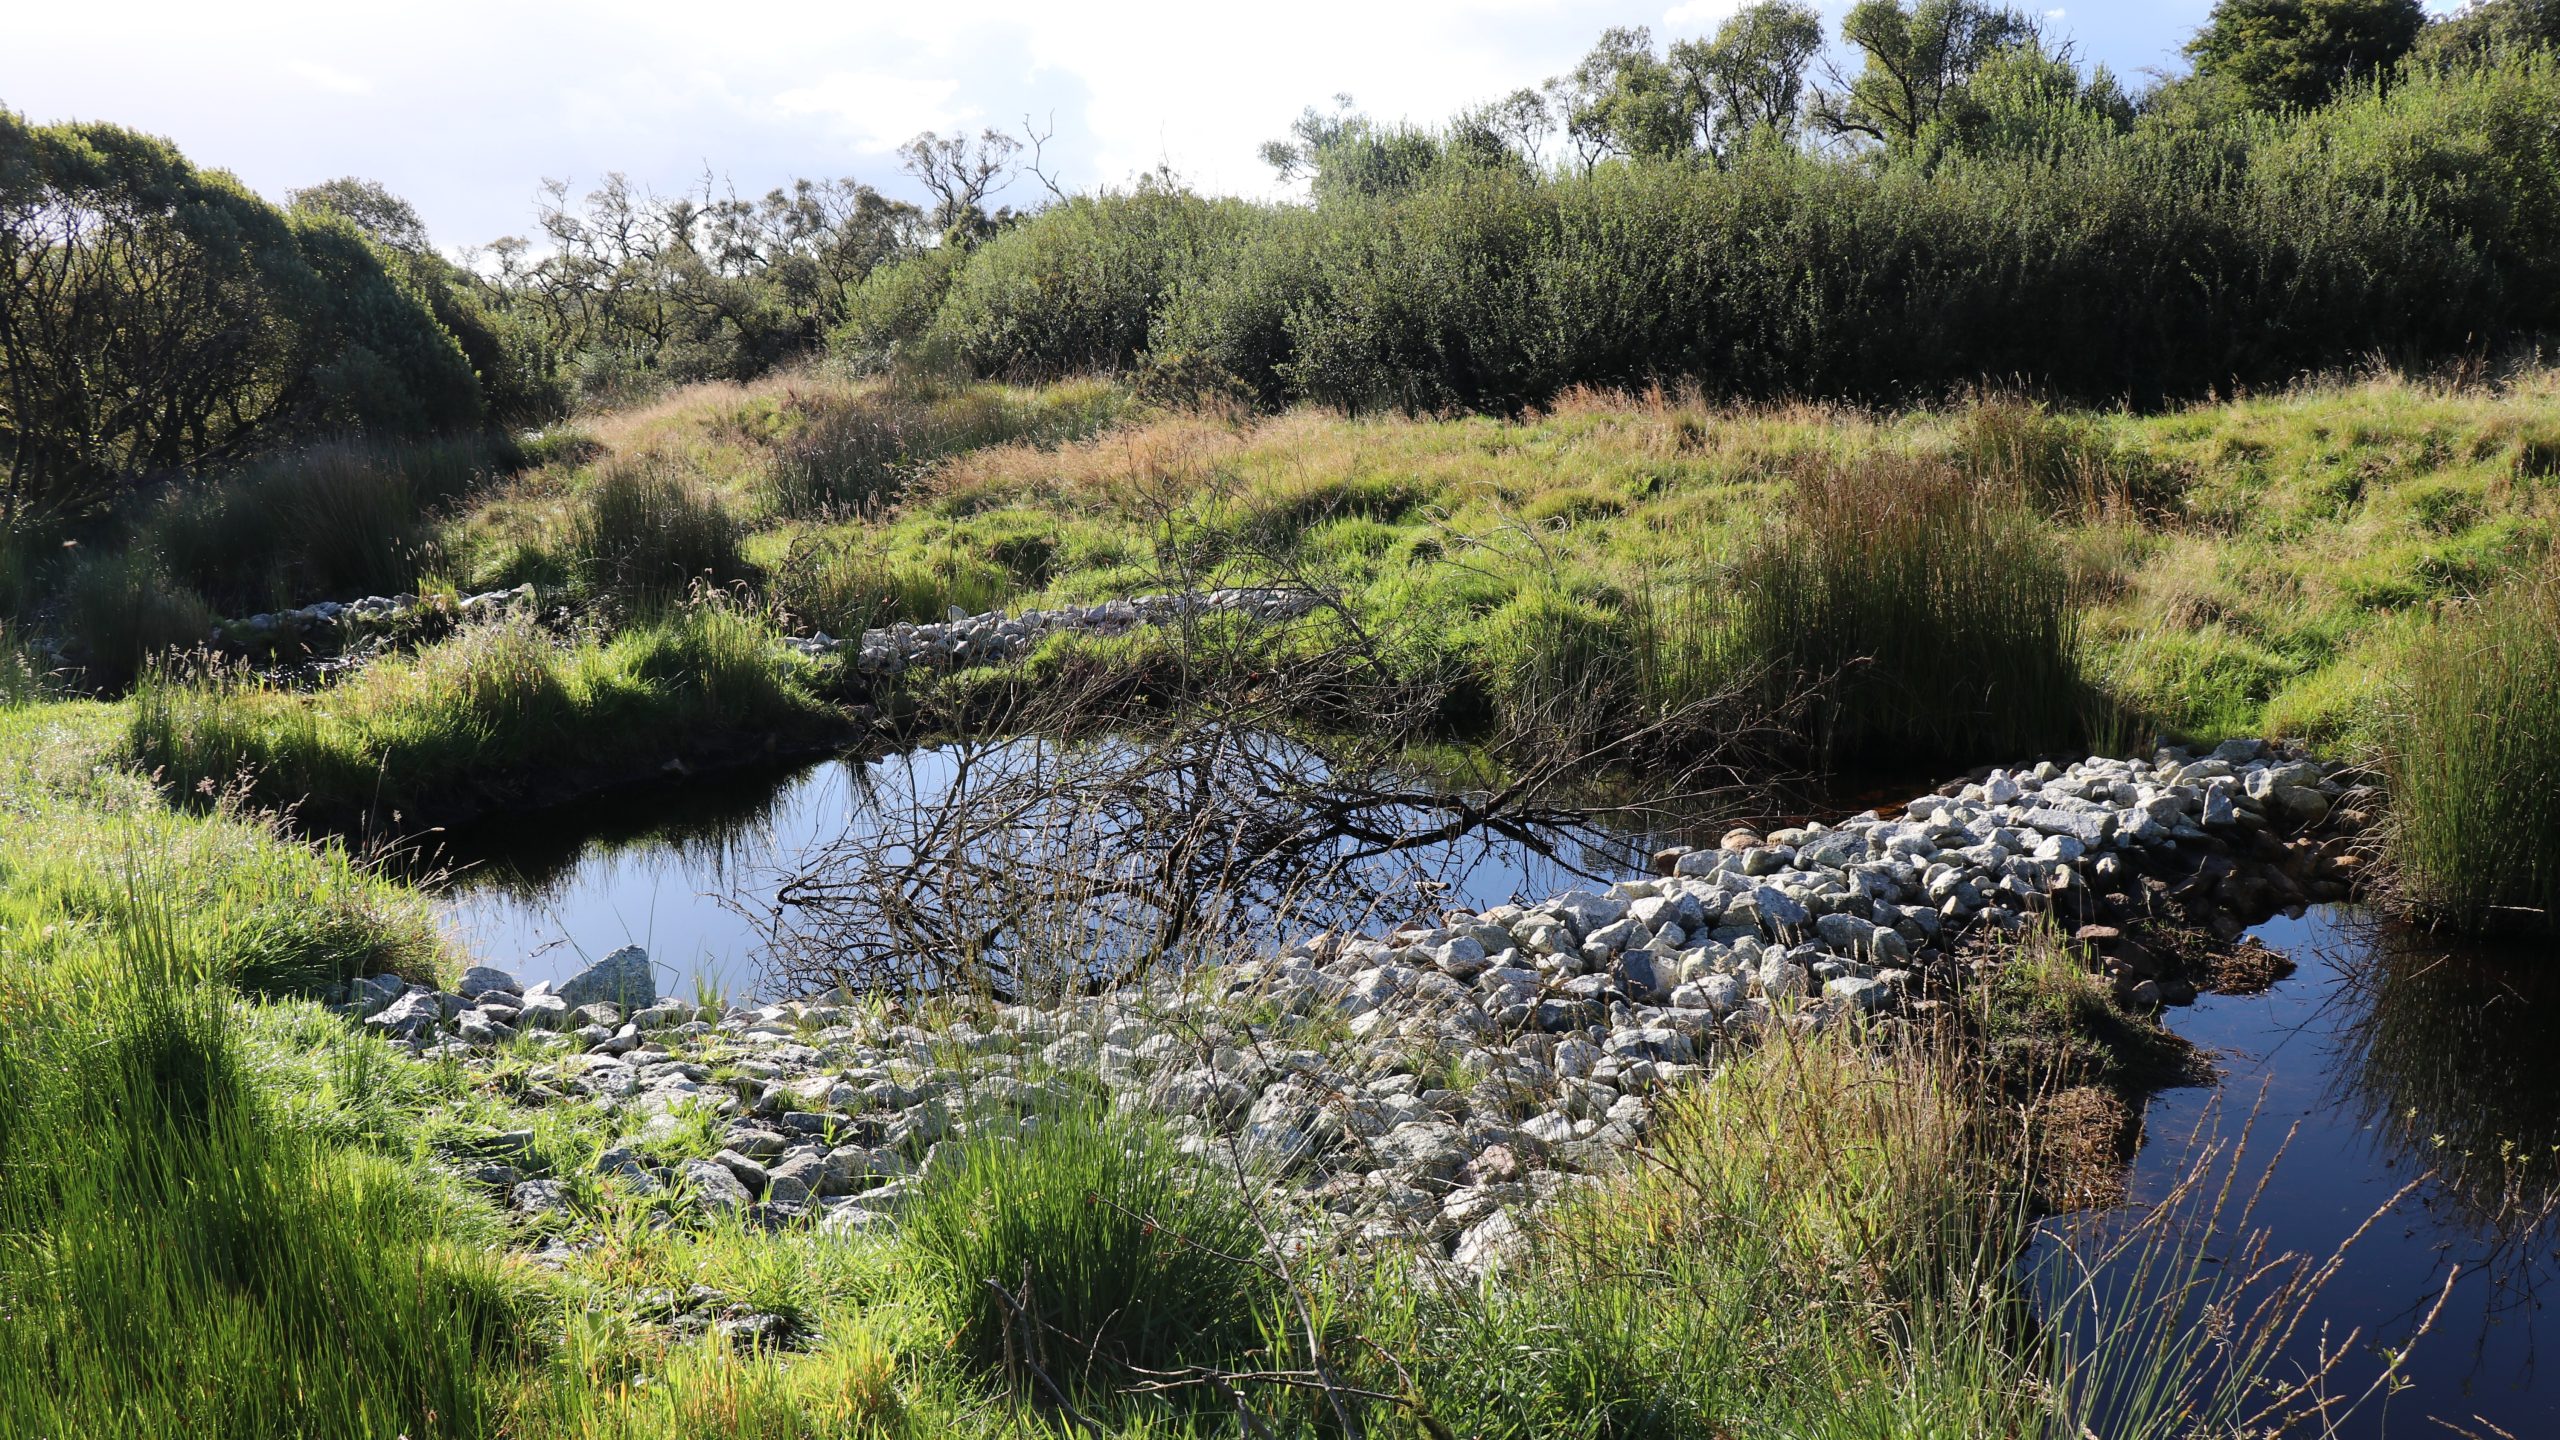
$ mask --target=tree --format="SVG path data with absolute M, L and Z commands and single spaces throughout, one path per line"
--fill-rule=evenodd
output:
M 876 269 L 923 249 L 923 212 L 853 180 L 796 180 L 753 198 L 707 172 L 693 189 L 669 197 L 640 191 L 618 173 L 574 203 L 566 181 L 546 181 L 537 221 L 543 245 L 509 236 L 473 252 L 471 280 L 484 315 L 530 384 L 511 404 L 533 412 L 553 403 L 546 378 L 564 365 L 590 395 L 695 378 L 747 379 L 817 347 L 846 314 L 849 293 Z
M 1555 119 L 1545 97 L 1537 89 L 1523 87 L 1500 99 L 1463 110 L 1453 122 L 1453 143 L 1473 154 L 1488 156 L 1495 151 L 1505 151 L 1534 166 L 1542 156 L 1546 140 L 1554 132 Z
M 1404 125 L 1383 125 L 1356 110 L 1349 94 L 1336 94 L 1331 114 L 1308 106 L 1291 126 L 1289 139 L 1265 142 L 1259 153 L 1284 182 L 1307 177 L 1315 200 L 1400 194 L 1417 187 L 1446 160 L 1452 144 L 1487 160 L 1503 143 L 1489 130 L 1479 130 L 1463 114 L 1453 126 L 1449 144 L 1429 132 Z
M 1002 221 L 984 211 L 983 201 L 1007 187 L 1014 175 L 1014 158 L 1022 143 L 1004 133 L 988 127 L 973 142 L 966 135 L 941 136 L 931 131 L 922 132 L 898 149 L 902 167 L 937 199 L 931 218 L 947 240 L 969 245 L 993 233 Z
M 455 336 L 442 326 L 415 286 L 385 266 L 373 237 L 343 216 L 307 211 L 293 216 L 294 233 L 304 259 L 318 280 L 313 303 L 300 320 L 304 347 L 311 357 L 297 396 L 305 429 L 411 437 L 475 429 L 487 418 L 478 377 Z M 430 255 L 417 258 L 434 266 L 445 263 Z
M 1907 9 L 1895 0 L 1860 0 L 1843 20 L 1842 37 L 1863 54 L 1862 70 L 1851 80 L 1833 74 L 1834 87 L 1822 97 L 1817 118 L 1836 135 L 1869 139 L 1899 153 L 1916 145 L 1927 128 L 1958 101 L 1975 74 L 1996 55 L 2036 39 L 2035 24 L 2015 10 L 1974 0 L 1921 0 Z
M 2418 51 L 2424 56 L 2473 59 L 2536 49 L 2560 49 L 2560 0 L 2475 0 L 2456 15 L 2428 25 L 2418 44 Z
M 2050 47 L 2038 39 L 2000 52 L 1979 68 L 1959 96 L 1924 131 L 1917 149 L 1924 155 L 2051 155 L 2071 147 L 2110 140 L 2132 128 L 2135 104 L 2103 66 L 2084 81 L 2068 46 Z
M 2344 85 L 2386 72 L 2414 47 L 2427 21 L 2419 0 L 2219 0 L 2207 24 L 2186 47 L 2200 75 L 2226 78 L 2238 86 L 2251 105 L 2262 110 L 2313 108 L 2325 102 Z
M 1697 126 L 1693 95 L 1680 73 L 1654 52 L 1650 30 L 1640 27 L 1609 27 L 1574 69 L 1547 82 L 1548 94 L 1583 170 L 1609 155 L 1659 159 L 1689 153 Z
M 1680 42 L 1672 47 L 1670 62 L 1689 90 L 1691 114 L 1701 130 L 1701 139 L 1718 151 L 1728 153 L 1755 135 L 1788 136 L 1800 120 L 1806 74 L 1824 44 L 1819 12 L 1794 0 L 1764 0 L 1746 7 L 1724 22 L 1712 39 Z
M 484 413 L 477 381 L 454 340 L 379 247 L 348 220 L 313 209 L 288 216 L 220 172 L 198 171 L 168 142 L 102 123 L 35 127 L 0 109 L 0 442 L 7 459 L 0 528 L 72 518 L 114 501 L 122 488 L 147 475 L 194 472 L 320 431 L 407 435 L 473 426 Z
M 335 215 L 350 222 L 377 246 L 408 255 L 431 254 L 427 230 L 413 206 L 378 182 L 351 175 L 287 191 L 287 205 L 290 210 Z
M 288 191 L 288 205 L 306 232 L 312 219 L 330 216 L 354 226 L 394 272 L 425 302 L 436 324 L 452 337 L 476 377 L 488 421 L 508 427 L 543 423 L 565 410 L 569 401 L 559 375 L 558 359 L 530 327 L 490 305 L 471 271 L 437 254 L 414 206 L 376 181 L 350 176 Z

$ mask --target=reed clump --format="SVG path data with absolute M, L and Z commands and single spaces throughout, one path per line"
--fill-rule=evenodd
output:
M 664 459 L 647 457 L 606 463 L 580 497 L 571 517 L 567 548 L 588 593 L 639 609 L 659 608 L 684 598 L 699 584 L 721 585 L 747 577 L 748 568 L 740 549 L 744 529 L 715 494 L 692 484 Z
M 85 558 L 72 567 L 59 599 L 59 622 L 65 645 L 89 686 L 110 687 L 124 684 L 157 659 L 204 644 L 217 616 L 197 592 L 174 580 L 156 555 L 145 548 Z
M 2083 729 L 2077 617 L 2068 564 L 2053 535 L 2008 487 L 1983 483 L 1949 467 L 1879 455 L 1858 466 L 1821 467 L 1799 474 L 1778 517 L 1745 550 L 1736 574 L 1742 649 L 1781 696 L 1815 696 L 1809 721 L 1817 751 L 1839 763 L 1937 760 L 1981 754 L 2030 754 L 2071 744 Z
M 171 575 L 234 615 L 319 600 L 416 591 L 422 572 L 435 566 L 440 524 L 445 512 L 495 481 L 516 460 L 505 441 L 472 437 L 394 445 L 351 440 L 324 442 L 274 456 L 218 480 L 178 491 L 148 512 L 138 528 L 138 544 L 162 557 Z
M 2427 637 L 2409 646 L 2403 681 L 2384 726 L 2383 763 L 2391 798 L 2387 837 L 2391 874 L 2401 904 L 2430 924 L 2462 931 L 2560 932 L 2560 568 L 2547 564 L 2444 616 Z
M 766 503 L 778 514 L 801 517 L 859 514 L 897 499 L 914 480 L 947 458 L 1002 444 L 1044 449 L 1087 437 L 1109 427 L 1126 410 L 1127 393 L 1104 381 L 1073 380 L 1036 390 L 947 382 L 923 373 L 868 385 L 794 384 L 780 401 L 778 437 L 771 442 L 764 485 Z

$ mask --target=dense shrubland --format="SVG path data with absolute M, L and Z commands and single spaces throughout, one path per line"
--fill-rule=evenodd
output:
M 2248 109 L 2213 70 L 2133 103 L 2104 75 L 2086 78 L 2014 18 L 1929 52 L 1935 87 L 1917 97 L 1880 83 L 1929 14 L 1887 34 L 1855 29 L 1870 68 L 1840 95 L 1804 92 L 1796 110 L 1740 125 L 1705 59 L 1657 58 L 1642 35 L 1615 32 L 1538 113 L 1564 123 L 1579 162 L 1548 170 L 1480 114 L 1430 133 L 1311 113 L 1277 159 L 1314 177 L 1312 206 L 1238 205 L 1153 181 L 1036 213 L 971 250 L 887 266 L 854 293 L 843 351 L 956 358 L 982 374 L 1033 377 L 1104 367 L 1138 369 L 1169 390 L 1366 408 L 1520 410 L 1580 384 L 1694 383 L 1713 395 L 1927 398 L 1987 377 L 2099 402 L 2188 398 L 2380 353 L 2412 358 L 2464 352 L 2549 329 L 2560 221 L 2553 122 L 2560 79 L 2545 51 L 2512 44 L 2461 60 L 2449 41 L 2398 68 L 2340 63 L 2315 108 Z M 1825 129 L 1856 144 L 1814 149 L 1793 137 Z

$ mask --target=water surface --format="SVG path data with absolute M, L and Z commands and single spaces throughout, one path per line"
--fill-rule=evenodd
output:
M 2222 1084 L 2165 1091 L 2150 1101 L 2129 1200 L 2157 1204 L 2207 1147 L 2228 1155 L 2246 1142 L 2241 1178 L 2266 1183 L 2248 1217 L 2276 1249 L 2325 1259 L 2362 1230 L 2296 1334 L 2285 1372 L 2314 1364 L 2315 1346 L 2359 1332 L 2354 1359 L 2338 1368 L 2335 1391 L 2358 1391 L 2377 1374 L 2376 1347 L 2405 1345 L 2432 1312 L 2435 1322 L 2409 1355 L 2406 1389 L 2362 1407 L 2340 1436 L 2560 1436 L 2560 1374 L 2550 1373 L 2543 1351 L 2558 1358 L 2544 1301 L 2560 1277 L 2560 1230 L 2550 1217 L 2560 1166 L 2560 987 L 2543 956 L 2469 953 L 2401 933 L 2347 908 L 2318 907 L 2299 918 L 2277 918 L 2252 933 L 2295 958 L 2300 969 L 2257 996 L 2209 996 L 2168 1016 L 2172 1027 L 2212 1054 Z
M 2560 1177 L 2560 980 L 2541 956 L 2470 954 L 2403 936 L 2349 910 L 2326 906 L 2253 932 L 2297 959 L 2299 970 L 2257 996 L 2207 996 L 2168 1020 L 2214 1059 L 2221 1085 L 2164 1091 L 2149 1102 L 2127 1204 L 2157 1205 L 2203 1155 L 2247 1150 L 2237 1164 L 2247 1182 L 2265 1181 L 2247 1218 L 2273 1248 L 2323 1258 L 2364 1230 L 2313 1304 L 2280 1370 L 2316 1364 L 2316 1347 L 2358 1336 L 2332 1390 L 2359 1390 L 2377 1371 L 2377 1348 L 2401 1346 L 2434 1313 L 2406 1368 L 2407 1389 L 2363 1408 L 2337 1433 L 2352 1440 L 2388 1435 L 2560 1436 L 2560 1375 L 2545 1374 L 2545 1290 L 2560 1277 L 2560 1229 L 2550 1217 Z M 561 978 L 623 943 L 647 946 L 676 990 L 707 982 L 733 995 L 786 988 L 768 969 L 772 895 L 857 836 L 870 865 L 909 859 L 990 753 L 944 745 L 880 758 L 846 758 L 742 781 L 685 785 L 483 829 L 449 844 L 444 858 L 459 869 L 442 898 L 446 925 L 474 954 L 534 979 Z M 1444 825 L 1446 812 L 1410 805 L 1363 816 L 1367 837 L 1316 830 L 1304 852 L 1342 884 L 1341 917 L 1374 928 L 1456 905 L 1478 908 L 1644 873 L 1650 852 L 1664 843 L 1711 843 L 1717 824 L 1592 817 L 1469 830 L 1377 855 L 1374 834 Z
M 846 836 L 869 842 L 868 867 L 914 857 L 933 818 L 950 814 L 959 785 L 981 783 L 986 752 L 944 745 L 875 758 L 845 758 L 751 779 L 687 784 L 484 827 L 443 841 L 434 858 L 453 872 L 441 890 L 447 932 L 478 958 L 531 979 L 561 979 L 622 944 L 641 944 L 661 966 L 661 987 L 711 984 L 732 995 L 789 988 L 772 970 L 772 899 L 783 884 L 827 873 Z M 1315 834 L 1304 853 L 1342 896 L 1285 896 L 1292 917 L 1324 911 L 1345 922 L 1381 927 L 1458 905 L 1480 908 L 1646 873 L 1652 850 L 1696 831 L 1621 820 L 1554 817 L 1502 829 L 1484 827 L 1380 855 L 1373 832 L 1409 833 L 1446 825 L 1446 813 L 1416 806 L 1389 806 L 1361 817 L 1363 834 Z

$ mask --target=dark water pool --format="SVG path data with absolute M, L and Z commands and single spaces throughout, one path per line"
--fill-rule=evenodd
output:
M 477 957 L 533 980 L 562 978 L 619 946 L 638 943 L 661 965 L 661 986 L 715 985 L 729 995 L 786 989 L 769 968 L 768 902 L 784 879 L 807 871 L 847 834 L 876 837 L 948 802 L 968 757 L 957 747 L 933 747 L 872 759 L 845 758 L 742 781 L 689 784 L 480 829 L 442 844 L 430 857 L 452 872 L 442 888 L 443 919 L 449 933 Z M 1387 923 L 1457 905 L 1483 907 L 1645 873 L 1651 850 L 1696 833 L 1671 827 L 1577 819 L 1471 831 L 1358 862 L 1369 921 Z M 1416 829 L 1443 824 L 1442 812 L 1393 806 L 1366 819 Z M 1337 857 L 1359 847 L 1347 837 L 1324 852 Z
M 2361 1333 L 2332 1391 L 2354 1393 L 2379 1373 L 2375 1347 L 2404 1345 L 2432 1311 L 2435 1322 L 2407 1358 L 2404 1389 L 2367 1402 L 2337 1435 L 2560 1437 L 2560 1340 L 2546 1307 L 2560 1278 L 2560 1231 L 2550 1216 L 2560 1171 L 2560 985 L 2549 955 L 2461 953 L 2402 934 L 2350 909 L 2322 906 L 2297 919 L 2278 918 L 2253 933 L 2294 957 L 2300 969 L 2257 996 L 2208 996 L 2171 1016 L 2172 1027 L 2212 1054 L 2221 1086 L 2169 1090 L 2150 1101 L 2129 1199 L 2134 1206 L 2160 1202 L 2205 1147 L 2247 1148 L 2236 1168 L 2244 1183 L 2266 1182 L 2248 1218 L 2275 1249 L 2325 1259 L 2363 1229 L 2304 1317 L 2280 1372 L 2314 1365 L 2317 1346 Z

